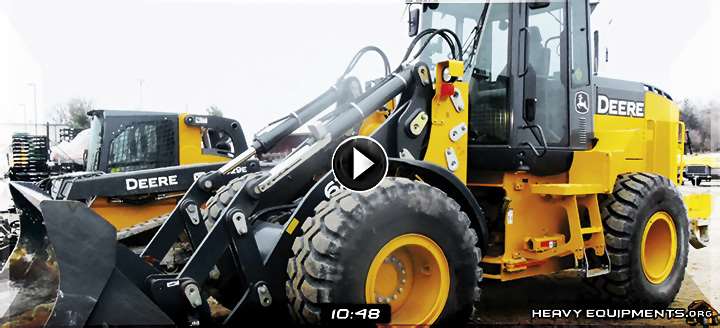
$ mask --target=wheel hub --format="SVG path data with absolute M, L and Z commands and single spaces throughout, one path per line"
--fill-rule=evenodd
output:
M 384 260 L 379 272 L 378 275 L 390 278 L 388 286 L 376 286 L 375 293 L 377 303 L 389 303 L 397 300 L 405 291 L 405 286 L 407 283 L 407 271 L 402 261 L 396 255 L 391 255 Z M 396 279 L 391 279 L 393 275 Z
M 660 284 L 666 280 L 672 271 L 677 254 L 677 237 L 675 225 L 671 217 L 667 212 L 657 212 L 651 216 L 646 225 L 643 232 L 641 244 L 641 262 L 644 274 L 649 281 L 654 284 Z
M 443 309 L 448 296 L 450 282 L 449 267 L 441 248 L 433 241 L 427 237 L 417 234 L 406 234 L 395 238 L 386 244 L 377 254 L 371 264 L 366 281 L 366 302 L 371 303 L 381 303 L 390 304 L 392 311 L 392 324 L 428 325 L 436 321 Z

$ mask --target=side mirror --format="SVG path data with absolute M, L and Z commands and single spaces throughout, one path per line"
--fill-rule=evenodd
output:
M 535 0 L 537 1 L 532 1 L 528 2 L 528 7 L 531 9 L 539 9 L 547 7 L 550 5 L 550 1 L 539 1 Z
M 594 75 L 598 75 L 599 69 L 599 32 L 597 29 L 593 34 L 593 71 Z
M 410 10 L 409 14 L 408 27 L 408 33 L 409 37 L 413 37 L 417 35 L 419 30 L 419 28 L 420 10 L 416 8 L 417 9 L 414 9 Z

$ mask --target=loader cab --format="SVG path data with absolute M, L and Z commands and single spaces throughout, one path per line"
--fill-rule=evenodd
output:
M 549 175 L 567 172 L 572 162 L 573 151 L 591 149 L 593 136 L 593 94 L 589 45 L 589 9 L 587 1 L 513 3 L 435 4 L 422 5 L 420 28 L 446 28 L 454 30 L 464 43 L 465 80 L 469 85 L 469 163 L 468 178 L 472 181 L 482 180 L 487 174 L 479 177 L 479 172 L 528 171 L 537 175 Z M 423 53 L 422 60 L 432 63 L 447 57 L 448 49 L 438 46 L 443 42 L 433 42 Z

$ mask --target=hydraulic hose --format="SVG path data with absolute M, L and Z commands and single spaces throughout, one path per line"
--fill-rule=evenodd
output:
M 281 140 L 318 115 L 326 109 L 341 99 L 347 90 L 341 90 L 348 88 L 352 83 L 345 83 L 350 79 L 345 76 L 351 71 L 362 56 L 369 51 L 377 52 L 383 60 L 385 70 L 389 72 L 389 62 L 386 55 L 379 48 L 372 46 L 368 46 L 357 52 L 336 84 L 304 106 L 281 119 L 278 124 L 269 129 L 255 136 L 254 140 L 248 149 L 222 166 L 218 171 L 223 174 L 227 174 L 231 172 L 248 159 L 257 154 L 267 152 Z M 205 177 L 210 180 L 213 177 Z
M 426 29 L 416 36 L 411 42 L 401 62 L 407 61 L 415 47 L 418 41 L 427 36 L 416 55 L 415 58 L 422 52 L 436 35 L 440 35 L 449 46 L 453 57 L 457 60 L 462 60 L 463 53 L 462 52 L 462 44 L 456 33 L 448 29 Z M 457 49 L 455 45 L 457 45 Z

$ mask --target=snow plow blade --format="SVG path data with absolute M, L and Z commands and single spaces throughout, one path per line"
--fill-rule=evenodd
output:
M 20 213 L 20 237 L 0 275 L 0 327 L 18 327 L 108 325 L 135 325 L 139 324 L 172 325 L 172 321 L 148 299 L 142 291 L 116 267 L 117 259 L 141 261 L 126 248 L 117 245 L 115 228 L 81 202 L 52 200 L 29 184 L 11 183 L 10 188 L 14 202 Z M 114 308 L 122 317 L 113 314 L 108 308 Z

